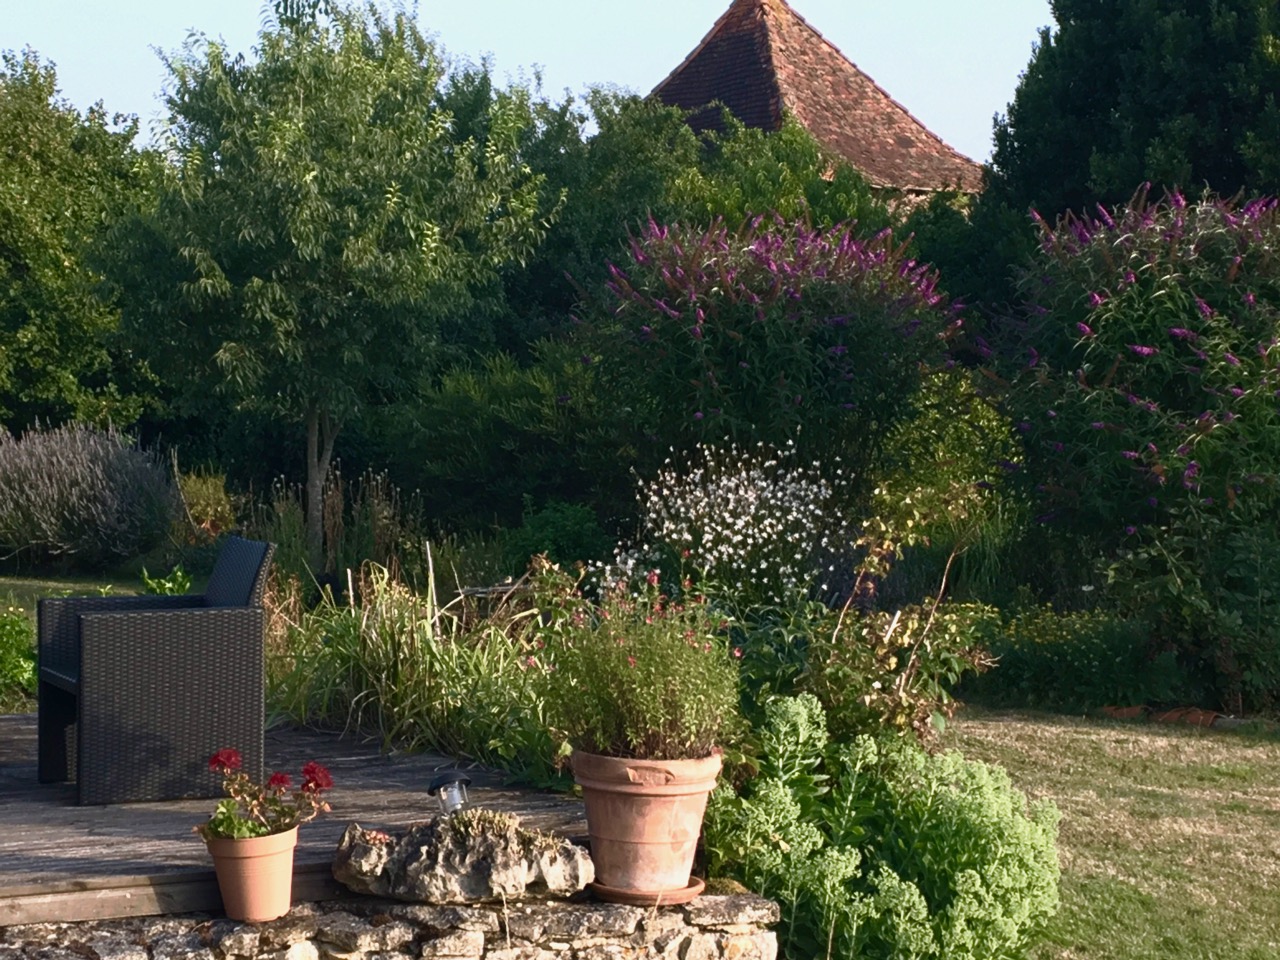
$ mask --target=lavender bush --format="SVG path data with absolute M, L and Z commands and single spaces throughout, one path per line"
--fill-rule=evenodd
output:
M 1280 214 L 1275 199 L 1238 203 L 1210 198 L 1191 204 L 1177 194 L 1157 205 L 1140 192 L 1125 209 L 1067 218 L 1053 229 L 1044 223 L 1037 266 L 1020 283 L 1028 308 L 1027 332 L 1012 380 L 1009 411 L 1025 448 L 1025 463 L 1006 463 L 1009 473 L 1025 476 L 1038 503 L 1038 522 L 1085 542 L 1082 552 L 1098 557 L 1112 598 L 1155 623 L 1153 650 L 1177 649 L 1185 668 L 1204 682 L 1203 694 L 1233 710 L 1274 706 L 1280 699 L 1280 474 Z
M 628 261 L 610 267 L 611 310 L 589 327 L 595 352 L 582 359 L 600 363 L 603 382 L 636 429 L 641 451 L 708 441 L 764 442 L 776 446 L 795 439 L 806 453 L 817 449 L 856 456 L 860 476 L 868 477 L 885 452 L 888 430 L 914 413 L 914 398 L 929 367 L 944 362 L 946 341 L 960 331 L 956 311 L 936 289 L 935 272 L 909 258 L 887 229 L 869 238 L 858 237 L 855 223 L 820 231 L 775 219 L 759 219 L 738 234 L 719 224 L 709 230 L 653 224 L 632 241 Z
M 160 544 L 177 516 L 178 498 L 168 470 L 154 452 L 144 450 L 114 430 L 74 424 L 51 429 L 34 429 L 16 439 L 0 430 L 0 552 L 39 564 L 51 563 L 95 570 L 140 556 Z

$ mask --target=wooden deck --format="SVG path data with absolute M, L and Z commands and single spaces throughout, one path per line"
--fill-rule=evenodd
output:
M 207 852 L 191 828 L 210 814 L 213 800 L 84 807 L 76 806 L 72 784 L 41 785 L 36 782 L 36 728 L 34 715 L 0 716 L 0 925 L 220 910 L 220 900 Z M 455 768 L 453 760 L 436 755 L 381 755 L 376 744 L 329 733 L 282 727 L 267 733 L 267 768 L 296 772 L 306 760 L 317 759 L 330 769 L 336 783 L 329 796 L 334 812 L 302 827 L 296 855 L 294 901 L 329 899 L 345 893 L 330 877 L 329 866 L 336 844 L 349 822 L 391 830 L 432 816 L 437 802 L 424 791 L 439 770 Z M 524 826 L 574 835 L 586 833 L 581 802 L 563 795 L 504 788 L 500 774 L 469 767 L 471 804 L 518 814 Z

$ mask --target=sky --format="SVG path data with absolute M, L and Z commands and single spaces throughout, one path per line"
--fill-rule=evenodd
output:
M 993 115 L 1005 112 L 1041 27 L 1052 24 L 1048 0 L 789 0 L 792 7 L 919 120 L 959 151 L 982 162 L 990 156 Z M 498 79 L 530 78 L 535 68 L 541 73 L 544 92 L 554 100 L 603 84 L 646 94 L 688 55 L 729 5 L 728 0 L 418 0 L 418 22 L 453 58 L 475 60 L 488 56 Z M 153 130 L 162 114 L 161 93 L 168 73 L 157 51 L 176 53 L 193 31 L 221 39 L 234 51 L 250 53 L 270 7 L 257 0 L 219 0 L 215 3 L 169 0 L 0 0 L 0 50 L 34 49 L 44 60 L 55 62 L 62 96 L 80 109 L 101 100 L 108 111 L 138 115 L 145 133 Z

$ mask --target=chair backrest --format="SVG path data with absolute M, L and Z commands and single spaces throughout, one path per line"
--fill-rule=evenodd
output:
M 257 606 L 261 604 L 271 555 L 274 550 L 274 544 L 229 536 L 223 542 L 214 568 L 204 594 L 204 602 L 206 607 L 232 607 Z

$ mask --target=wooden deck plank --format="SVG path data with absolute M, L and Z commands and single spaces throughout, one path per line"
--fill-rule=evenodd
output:
M 205 847 L 191 829 L 212 810 L 212 800 L 76 807 L 71 784 L 40 785 L 36 781 L 35 716 L 0 716 L 0 873 L 0 924 L 206 910 L 216 888 Z M 297 855 L 295 900 L 334 895 L 335 888 L 326 871 L 337 843 L 349 822 L 392 831 L 433 815 L 436 802 L 424 792 L 438 771 L 456 766 L 450 758 L 429 754 L 382 755 L 374 744 L 328 732 L 281 728 L 267 734 L 267 767 L 296 772 L 306 760 L 317 759 L 330 768 L 336 783 L 329 796 L 334 812 L 302 827 Z M 527 827 L 572 834 L 586 833 L 581 803 L 565 796 L 503 787 L 501 776 L 481 768 L 470 768 L 472 805 L 516 813 Z

